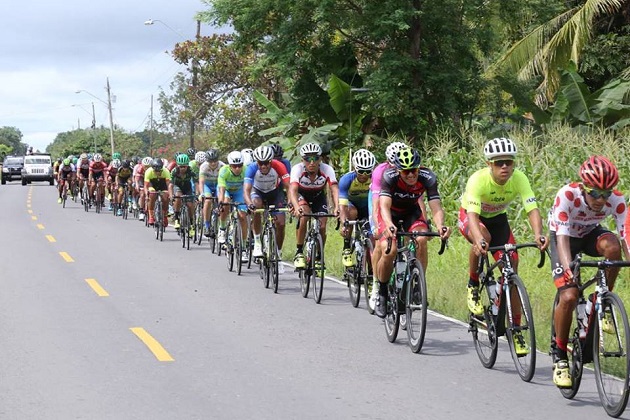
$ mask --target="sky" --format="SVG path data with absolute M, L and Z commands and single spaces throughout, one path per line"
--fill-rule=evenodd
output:
M 177 72 L 187 70 L 175 62 L 169 53 L 177 42 L 196 37 L 196 13 L 209 9 L 201 0 L 109 0 L 105 1 L 51 0 L 28 0 L 14 1 L 4 0 L 0 6 L 0 126 L 6 126 L 18 128 L 23 136 L 23 142 L 43 152 L 59 133 L 91 126 L 93 102 L 97 126 L 109 127 L 106 84 L 108 77 L 113 101 L 113 120 L 115 125 L 126 131 L 142 131 L 148 124 L 153 94 L 154 120 L 160 120 L 157 99 L 160 89 L 168 91 L 170 83 Z M 201 36 L 223 31 L 202 22 Z M 149 18 L 154 21 L 154 25 L 144 25 Z

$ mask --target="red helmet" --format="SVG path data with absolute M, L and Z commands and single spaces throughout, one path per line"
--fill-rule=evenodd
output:
M 608 190 L 614 188 L 618 182 L 619 176 L 617 168 L 606 158 L 602 156 L 591 156 L 580 166 L 579 175 L 584 184 L 590 187 L 604 190 Z

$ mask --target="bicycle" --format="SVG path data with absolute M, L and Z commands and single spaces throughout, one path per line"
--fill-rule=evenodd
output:
M 619 417 L 625 409 L 628 401 L 630 381 L 630 326 L 623 302 L 618 295 L 608 289 L 606 275 L 606 270 L 613 267 L 630 267 L 630 262 L 626 261 L 596 260 L 584 261 L 579 253 L 571 264 L 574 275 L 574 281 L 578 288 L 578 306 L 574 312 L 575 320 L 573 333 L 569 335 L 568 352 L 570 370 L 573 381 L 571 388 L 560 389 L 561 395 L 570 400 L 578 393 L 585 364 L 593 362 L 598 393 L 603 407 L 610 417 Z M 555 351 L 555 328 L 553 322 L 559 296 L 557 292 L 552 310 L 551 341 L 551 352 Z M 597 268 L 595 275 L 583 284 L 581 280 L 581 267 L 592 267 Z M 583 291 L 595 284 L 595 291 L 585 300 Z M 604 331 L 604 318 L 609 319 L 613 331 Z M 583 316 L 577 309 L 583 304 L 585 310 Z
M 123 188 L 123 194 L 122 201 L 119 205 L 122 212 L 122 219 L 127 221 L 128 217 L 130 204 L 129 195 L 129 186 L 125 183 L 122 188 Z
M 190 250 L 190 241 L 191 237 L 190 233 L 190 229 L 194 227 L 189 215 L 187 203 L 196 199 L 196 195 L 184 195 L 180 197 L 174 197 L 173 200 L 177 200 L 178 199 L 182 200 L 182 204 L 180 214 L 180 227 L 178 233 L 182 242 L 182 248 L 187 248 L 185 249 Z
M 215 196 L 211 198 L 213 204 L 212 209 L 210 215 L 210 229 L 208 238 L 210 246 L 211 252 L 220 254 L 220 248 L 222 247 L 217 247 L 217 239 L 219 228 L 219 218 L 218 205 L 217 207 L 218 200 Z
M 78 183 L 75 178 L 74 175 L 71 181 L 71 185 L 70 189 L 72 198 L 75 203 L 76 203 L 79 192 Z
M 103 192 L 102 189 L 103 182 L 100 177 L 96 182 L 95 195 L 95 209 L 96 213 L 100 213 L 102 209 Z
M 65 208 L 68 195 L 68 180 L 62 178 L 60 181 L 61 182 L 64 184 L 61 186 L 62 190 L 62 207 Z
M 323 239 L 320 233 L 321 222 L 320 219 L 330 217 L 338 217 L 338 214 L 316 213 L 305 213 L 300 215 L 308 218 L 307 225 L 307 231 L 304 246 L 306 261 L 306 268 L 298 269 L 302 295 L 305 299 L 308 295 L 311 281 L 313 285 L 313 297 L 316 303 L 320 303 L 322 298 L 324 277 L 325 273 L 325 260 L 323 243 Z M 337 230 L 339 227 L 340 222 L 337 218 Z M 298 219 L 298 228 L 300 221 Z
M 401 221 L 396 233 L 397 249 L 397 254 L 393 270 L 388 283 L 388 295 L 384 325 L 388 341 L 392 343 L 396 340 L 399 328 L 407 329 L 408 343 L 412 352 L 417 353 L 421 350 L 424 340 L 428 307 L 427 298 L 427 288 L 425 274 L 421 264 L 416 259 L 416 238 L 421 236 L 428 237 L 439 237 L 440 233 L 429 231 L 420 231 L 404 232 Z M 442 255 L 446 247 L 447 241 L 442 239 L 438 255 Z M 388 238 L 387 242 L 386 255 L 391 251 L 392 238 Z M 401 316 L 406 315 L 405 325 L 401 327 Z M 405 246 L 405 237 L 410 238 Z
M 83 181 L 82 196 L 82 201 L 84 208 L 84 209 L 87 213 L 89 211 L 90 203 L 90 197 L 89 193 L 88 182 L 87 181 Z
M 154 206 L 154 228 L 156 236 L 156 240 L 163 241 L 163 234 L 165 229 L 164 222 L 164 213 L 162 205 L 162 196 L 161 198 L 162 191 L 150 191 L 149 194 L 152 195 L 156 195 L 156 198 Z M 146 217 L 147 223 L 148 225 L 148 217 Z
M 343 275 L 346 281 L 348 288 L 350 300 L 353 307 L 358 307 L 360 301 L 361 287 L 363 286 L 365 299 L 368 310 L 372 315 L 374 311 L 374 305 L 370 298 L 373 286 L 373 271 L 371 259 L 373 251 L 372 235 L 369 221 L 364 220 L 348 221 L 344 221 L 344 228 L 351 226 L 355 226 L 353 233 L 350 250 L 354 253 L 356 262 L 354 267 L 346 268 Z
M 484 310 L 482 315 L 478 316 L 471 313 L 469 317 L 469 332 L 471 332 L 477 354 L 483 366 L 489 369 L 493 367 L 497 357 L 499 337 L 506 335 L 513 361 L 519 375 L 523 381 L 528 382 L 533 378 L 536 361 L 536 345 L 534 321 L 529 297 L 523 281 L 513 268 L 511 254 L 516 250 L 529 247 L 538 247 L 537 243 L 524 243 L 520 244 L 508 244 L 489 247 L 487 253 L 479 258 L 478 268 L 480 289 L 479 294 Z M 489 263 L 489 254 L 494 251 L 502 251 L 500 258 L 493 264 Z M 519 340 L 519 346 L 528 347 L 529 351 L 525 354 L 518 354 L 514 341 Z M 542 268 L 545 261 L 545 252 L 541 250 L 538 268 Z M 501 269 L 501 277 L 499 282 L 495 282 L 494 271 L 497 267 Z M 503 298 L 509 289 L 510 299 Z
M 228 206 L 231 208 L 228 218 L 228 222 L 226 238 L 226 242 L 224 246 L 225 251 L 228 262 L 228 270 L 233 272 L 235 260 L 236 260 L 237 275 L 241 275 L 242 267 L 242 254 L 244 249 L 243 244 L 240 221 L 239 220 L 239 212 L 238 207 L 244 203 L 227 203 L 219 203 L 219 205 Z
M 193 240 L 197 245 L 201 245 L 205 228 L 203 216 L 203 211 L 204 203 L 206 198 L 202 195 L 200 200 L 196 200 L 192 223 L 195 229 Z
M 279 280 L 278 271 L 278 267 L 281 261 L 281 257 L 278 250 L 276 236 L 276 227 L 277 213 L 282 212 L 288 212 L 289 208 L 276 208 L 275 205 L 270 205 L 265 208 L 254 210 L 254 213 L 262 213 L 264 222 L 261 234 L 261 240 L 263 256 L 257 258 L 261 277 L 264 287 L 268 289 L 271 280 L 274 293 L 277 293 Z

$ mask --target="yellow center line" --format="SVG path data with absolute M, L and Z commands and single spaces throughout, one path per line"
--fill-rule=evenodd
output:
M 31 204 L 29 202 L 27 205 L 27 208 L 31 208 Z
M 37 217 L 35 216 L 31 216 L 31 219 L 35 221 L 36 219 L 37 221 Z
M 92 289 L 96 292 L 98 296 L 103 297 L 108 297 L 109 293 L 104 289 L 101 286 L 96 280 L 92 278 L 87 278 L 89 279 L 85 279 L 85 280 Z
M 130 329 L 149 349 L 159 361 L 174 361 L 170 354 L 162 347 L 158 341 L 153 338 L 150 334 L 140 327 L 130 328 Z
M 57 241 L 56 240 L 52 235 L 46 235 L 46 239 L 47 238 L 49 242 L 53 243 Z
M 69 262 L 74 262 L 74 261 L 70 255 L 68 253 L 64 252 L 59 252 L 59 254 L 65 261 L 71 263 Z
M 37 224 L 37 228 L 41 230 L 45 229 L 44 228 L 44 225 L 42 224 Z
M 26 211 L 29 213 L 30 214 L 34 213 L 33 212 L 33 210 L 30 209 Z

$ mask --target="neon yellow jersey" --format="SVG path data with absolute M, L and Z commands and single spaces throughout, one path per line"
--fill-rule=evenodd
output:
M 528 213 L 532 210 L 537 208 L 536 199 L 532 190 L 528 179 L 522 171 L 515 169 L 512 175 L 505 185 L 499 185 L 492 179 L 491 172 L 491 168 L 487 167 L 476 171 L 468 180 L 464 194 L 462 198 L 462 207 L 468 212 L 476 213 L 485 218 L 491 218 L 506 212 L 508 206 L 519 194 L 523 202 L 524 209 Z

